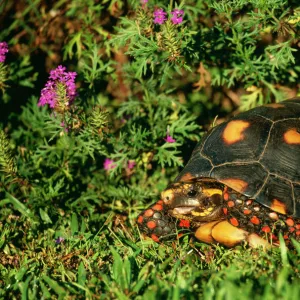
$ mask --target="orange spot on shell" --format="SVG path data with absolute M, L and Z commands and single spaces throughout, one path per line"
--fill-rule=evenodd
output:
M 163 206 L 159 204 L 155 204 L 152 208 L 154 210 L 159 211 L 163 210 Z
M 236 191 L 241 193 L 245 191 L 248 186 L 248 183 L 243 180 L 239 179 L 231 178 L 227 178 L 229 179 L 224 179 L 220 180 L 220 181 Z
M 292 128 L 285 132 L 283 136 L 284 140 L 287 144 L 300 144 L 300 132 L 298 132 L 296 128 Z
M 261 230 L 266 233 L 267 233 L 271 232 L 271 228 L 268 226 L 264 226 L 264 228 L 263 226 Z
M 226 201 L 230 200 L 229 199 L 229 194 L 228 193 L 224 193 L 223 195 L 223 199 Z
M 227 203 L 228 207 L 234 207 L 235 205 L 234 201 L 230 201 Z
M 153 229 L 158 225 L 154 222 L 156 221 L 151 221 L 147 222 L 147 226 L 149 229 Z
M 157 235 L 153 234 L 151 236 L 152 240 L 156 241 L 154 242 L 159 242 L 159 239 Z
M 189 181 L 194 178 L 196 177 L 194 176 L 190 173 L 189 172 L 185 174 L 180 178 L 180 181 Z
M 284 203 L 277 199 L 273 199 L 271 206 L 271 209 L 277 212 L 282 214 L 286 214 L 286 205 Z
M 232 120 L 234 121 L 230 121 L 226 126 L 223 132 L 222 137 L 224 141 L 227 145 L 230 145 L 240 141 L 244 139 L 244 130 L 250 126 L 250 123 L 242 120 Z
M 279 218 L 277 214 L 278 213 L 272 212 L 269 214 L 269 217 L 273 220 L 278 220 Z
M 276 109 L 277 108 L 282 108 L 286 107 L 282 104 L 277 103 L 273 103 L 271 104 L 267 104 L 263 106 L 274 108 Z
M 155 212 L 151 209 L 148 209 L 144 212 L 144 216 L 147 217 L 151 217 L 154 213 Z
M 143 217 L 141 216 L 139 216 L 137 220 L 138 223 L 142 223 L 143 221 Z
M 287 219 L 285 220 L 287 221 L 285 221 L 288 226 L 294 226 L 294 224 L 295 224 L 293 219 L 289 218 Z
M 228 213 L 228 209 L 227 208 L 223 208 L 223 212 L 226 216 Z
M 252 213 L 253 212 L 249 209 L 244 209 L 243 212 L 245 215 L 248 215 Z
M 230 221 L 231 224 L 236 227 L 239 226 L 239 223 L 237 219 L 235 218 L 231 218 Z
M 259 225 L 260 223 L 260 221 L 258 217 L 257 216 L 253 216 L 250 220 L 250 222 L 256 225 Z

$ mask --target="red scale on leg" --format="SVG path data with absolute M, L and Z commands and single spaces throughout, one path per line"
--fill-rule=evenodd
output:
M 238 227 L 239 225 L 239 223 L 237 219 L 236 218 L 232 218 L 231 217 L 230 222 L 233 226 Z
M 152 209 L 156 211 L 162 211 L 163 209 L 163 205 L 159 204 L 154 204 L 156 205 L 152 206 Z
M 270 233 L 271 232 L 271 228 L 268 226 L 263 226 L 261 230 L 262 231 L 266 233 Z
M 295 224 L 293 219 L 291 218 L 287 218 L 285 222 L 287 225 L 291 227 L 291 226 L 295 226 L 293 225 Z
M 247 231 L 250 233 L 255 233 L 277 245 L 279 241 L 278 237 L 280 232 L 283 236 L 286 244 L 290 245 L 290 239 L 293 238 L 300 241 L 300 224 L 299 219 L 294 219 L 293 217 L 278 213 L 267 207 L 251 199 L 244 199 L 240 194 L 235 194 L 229 189 L 222 195 L 227 199 L 224 202 L 223 212 L 227 219 L 232 225 Z
M 234 201 L 231 200 L 227 202 L 228 207 L 230 207 L 230 208 L 235 206 L 235 205 Z
M 293 233 L 296 229 L 294 228 L 296 227 L 289 227 L 289 232 Z
M 157 225 L 155 221 L 150 221 L 148 222 L 147 223 L 147 227 L 150 229 L 154 229 Z
M 260 220 L 257 216 L 253 216 L 250 220 L 251 223 L 255 225 L 259 225 L 260 224 Z
M 148 209 L 144 212 L 144 216 L 146 217 L 150 217 L 153 216 L 154 212 L 152 209 Z

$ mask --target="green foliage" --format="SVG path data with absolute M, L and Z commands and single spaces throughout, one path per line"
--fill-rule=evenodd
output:
M 20 1 L 2 1 L 0 8 L 1 31 L 0 40 L 9 43 L 9 52 L 4 64 L 0 64 L 0 118 L 0 298 L 13 299 L 64 298 L 89 299 L 200 299 L 299 298 L 299 243 L 291 252 L 283 247 L 267 253 L 242 247 L 229 250 L 215 245 L 193 244 L 188 236 L 164 245 L 141 239 L 135 220 L 141 210 L 158 200 L 159 194 L 173 179 L 188 159 L 195 145 L 216 117 L 221 121 L 233 112 L 299 95 L 300 58 L 299 53 L 300 12 L 297 1 L 261 0 L 160 1 L 154 0 L 144 4 L 137 0 L 73 1 L 24 0 Z M 60 64 L 77 73 L 76 82 L 78 96 L 69 107 L 62 101 L 52 110 L 48 107 L 39 107 L 37 103 L 50 71 Z M 169 18 L 163 25 L 155 24 L 153 20 L 154 8 L 162 8 L 168 13 L 175 8 L 184 10 L 184 22 L 174 25 Z M 58 86 L 60 99 L 66 98 L 65 84 Z M 167 136 L 175 140 L 172 144 Z
M 2 129 L 0 132 L 0 170 L 8 176 L 15 176 L 16 172 L 16 167 L 14 159 L 12 152 L 10 148 L 9 142 L 6 135 Z

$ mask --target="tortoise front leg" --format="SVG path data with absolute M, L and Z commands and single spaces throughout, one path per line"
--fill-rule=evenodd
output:
M 246 231 L 242 229 L 236 227 L 232 225 L 226 220 L 219 221 L 215 221 L 207 223 L 201 226 L 196 230 L 195 235 L 196 238 L 204 242 L 209 243 L 217 242 L 228 247 L 233 247 L 238 244 L 244 241 L 248 242 L 251 247 L 255 248 L 260 247 L 267 248 L 271 246 L 267 241 L 255 234 L 250 234 Z

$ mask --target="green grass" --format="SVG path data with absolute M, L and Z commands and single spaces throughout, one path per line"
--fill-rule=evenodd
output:
M 263 299 L 299 299 L 300 293 L 299 267 L 300 263 L 300 244 L 295 242 L 296 248 L 288 251 L 285 247 L 275 248 L 268 252 L 252 249 L 245 246 L 240 246 L 233 249 L 226 249 L 220 246 L 198 243 L 188 235 L 176 241 L 158 244 L 149 239 L 145 240 L 141 239 L 134 219 L 136 212 L 127 218 L 107 212 L 103 217 L 108 221 L 98 225 L 83 217 L 79 218 L 74 214 L 62 214 L 57 223 L 61 225 L 56 228 L 39 228 L 25 216 L 8 215 L 8 222 L 0 227 L 1 236 L 0 243 L 0 297 L 8 299 L 125 299 Z M 58 244 L 54 241 L 58 237 L 64 237 L 64 241 Z
M 0 66 L 0 299 L 262 299 L 300 299 L 299 269 L 300 247 L 296 243 L 294 249 L 275 248 L 268 252 L 250 249 L 243 245 L 232 249 L 200 243 L 189 236 L 163 244 L 141 239 L 135 220 L 141 211 L 158 200 L 159 194 L 177 175 L 189 158 L 196 144 L 211 125 L 226 119 L 237 112 L 264 104 L 276 102 L 299 95 L 300 62 L 299 49 L 300 12 L 298 1 L 263 0 L 184 0 L 170 1 L 149 0 L 146 6 L 138 0 L 71 0 L 48 1 L 44 0 L 5 1 L 0 1 L 0 42 L 7 42 L 9 50 L 5 61 Z M 76 85 L 78 94 L 71 106 L 61 109 L 37 106 L 38 101 L 51 71 L 59 65 L 65 65 L 67 70 L 77 72 Z M 156 8 L 164 9 L 169 15 L 174 8 L 185 10 L 182 24 L 172 24 L 170 20 L 161 25 L 154 23 L 153 14 Z M 108 159 L 114 161 L 115 168 L 106 171 L 103 163 Z M 167 134 L 177 142 L 166 143 Z M 61 85 L 61 106 L 65 91 Z M 57 238 L 63 238 L 64 242 L 56 243 Z

